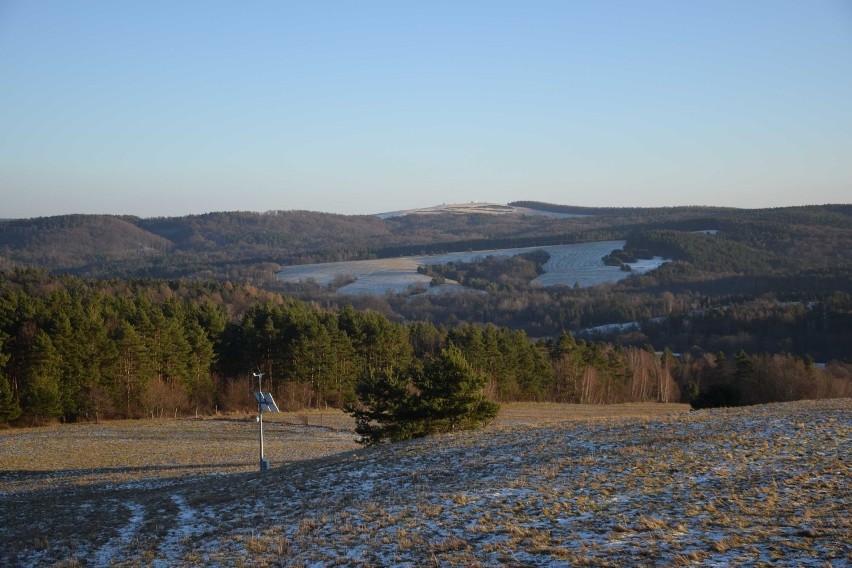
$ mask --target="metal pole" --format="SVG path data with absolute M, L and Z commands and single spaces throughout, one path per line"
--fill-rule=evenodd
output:
M 263 429 L 262 412 L 259 412 L 260 436 L 259 434 L 260 450 L 260 467 L 263 471 L 264 452 Z
M 258 420 L 260 429 L 259 432 L 259 438 L 260 460 L 259 466 L 261 471 L 263 471 L 264 459 L 263 425 L 262 418 L 262 405 L 259 401 L 258 406 Z M 262 377 L 263 373 L 258 373 L 259 392 L 263 393 L 262 388 Z
M 279 412 L 278 408 L 273 399 L 271 393 L 264 393 L 262 390 L 262 379 L 263 373 L 259 372 L 253 374 L 258 380 L 258 385 L 259 389 L 255 394 L 258 404 L 258 416 L 257 420 L 259 424 L 259 439 L 260 461 L 260 470 L 263 471 L 267 470 L 269 466 L 268 462 L 264 458 L 263 422 L 262 416 L 264 410 L 269 411 Z

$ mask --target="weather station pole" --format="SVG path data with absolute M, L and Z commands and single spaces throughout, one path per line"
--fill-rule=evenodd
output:
M 253 374 L 258 380 L 258 391 L 254 393 L 258 404 L 258 416 L 257 420 L 259 424 L 259 441 L 260 463 L 260 471 L 266 471 L 269 467 L 269 463 L 264 458 L 263 418 L 263 411 L 274 412 L 280 412 L 273 399 L 271 393 L 262 391 L 262 377 L 264 373 L 258 372 Z
M 263 428 L 262 410 L 261 403 L 258 403 L 258 411 L 259 433 L 260 468 L 261 470 L 265 470 L 264 463 L 264 451 Z M 262 377 L 264 373 L 257 373 L 256 375 L 258 379 L 258 392 L 262 392 Z

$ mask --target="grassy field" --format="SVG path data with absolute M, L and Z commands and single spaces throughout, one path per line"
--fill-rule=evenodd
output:
M 355 445 L 351 419 L 339 412 L 309 412 L 265 417 L 266 456 L 273 469 L 258 473 L 257 425 L 251 417 L 119 422 L 0 431 L 0 566 L 86 565 L 351 566 L 535 566 L 608 565 L 689 566 L 767 565 L 844 566 L 852 564 L 852 487 L 849 470 L 852 399 L 691 412 L 683 405 L 623 405 L 607 407 L 523 404 L 506 406 L 490 428 L 368 449 Z

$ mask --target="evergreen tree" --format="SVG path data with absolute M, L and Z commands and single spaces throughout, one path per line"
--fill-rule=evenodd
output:
M 581 382 L 586 365 L 583 359 L 583 350 L 575 341 L 572 335 L 564 331 L 553 343 L 551 351 L 551 358 L 554 378 L 551 399 L 557 402 L 570 403 L 580 402 Z
M 408 328 L 391 322 L 384 315 L 374 312 L 356 312 L 350 305 L 339 312 L 339 328 L 347 334 L 360 360 L 364 370 L 382 370 L 389 371 L 395 368 L 402 368 L 406 369 L 413 363 L 413 349 L 408 337 Z
M 330 375 L 333 368 L 332 340 L 327 328 L 320 321 L 315 311 L 302 308 L 288 312 L 288 320 L 286 327 L 286 374 L 288 380 L 310 386 L 317 407 L 331 388 L 332 379 Z
M 415 393 L 409 377 L 395 370 L 370 370 L 363 375 L 356 387 L 358 403 L 345 408 L 356 420 L 356 433 L 361 437 L 359 442 L 368 445 L 373 445 L 386 441 L 394 442 L 424 435 L 424 427 L 416 412 Z
M 433 323 L 419 321 L 408 324 L 410 344 L 412 345 L 414 357 L 418 360 L 424 360 L 430 357 L 437 356 L 444 343 L 447 333 L 443 328 L 439 329 Z
M 147 352 L 144 341 L 130 323 L 123 322 L 117 333 L 116 342 L 118 353 L 115 384 L 116 389 L 115 396 L 116 400 L 121 402 L 126 418 L 136 416 L 141 412 L 140 401 L 142 392 L 155 375 L 155 372 Z
M 211 373 L 211 369 L 216 356 L 214 347 L 207 333 L 196 321 L 188 321 L 186 325 L 186 338 L 190 346 L 188 365 L 189 374 L 185 382 L 191 405 L 207 409 L 212 406 L 215 395 L 215 387 Z
M 0 374 L 0 423 L 7 423 L 16 419 L 21 415 L 21 409 L 12 391 L 8 379 L 2 374 Z
M 60 385 L 61 360 L 58 353 L 47 333 L 42 330 L 38 330 L 35 335 L 34 340 L 27 355 L 27 363 L 26 371 L 22 379 L 22 407 L 39 423 L 49 419 L 61 416 L 62 412 Z
M 419 391 L 417 412 L 426 424 L 425 433 L 450 431 L 456 429 L 469 429 L 482 426 L 495 417 L 499 409 L 499 405 L 486 398 L 482 391 L 488 381 L 484 373 L 474 370 L 457 347 L 451 346 L 442 351 L 440 355 L 427 363 L 423 372 L 415 376 L 415 385 Z
M 318 401 L 341 408 L 346 404 L 355 400 L 355 380 L 357 376 L 357 370 L 355 364 L 355 352 L 347 335 L 339 329 L 337 315 L 329 312 L 319 312 L 318 317 L 328 337 L 328 350 L 322 378 L 322 399 Z
M 517 347 L 516 354 L 518 382 L 521 389 L 522 397 L 526 399 L 541 400 L 553 381 L 552 369 L 548 363 L 542 350 L 528 339 L 523 331 L 518 331 L 516 335 Z
M 746 402 L 751 404 L 770 401 L 764 387 L 762 374 L 756 372 L 754 360 L 743 350 L 739 350 L 736 355 L 734 375 L 735 383 L 744 396 Z
M 427 363 L 423 371 L 415 370 L 406 374 L 395 371 L 368 371 L 357 386 L 358 404 L 346 408 L 356 418 L 356 431 L 361 437 L 362 444 L 372 445 L 385 441 L 396 441 L 459 429 L 479 428 L 496 416 L 500 406 L 486 398 L 482 391 L 487 379 L 483 373 L 474 371 L 457 347 L 451 346 Z
M 4 333 L 0 330 L 0 423 L 7 423 L 18 418 L 21 414 L 21 408 L 8 380 L 3 371 L 6 364 L 11 357 L 5 354 L 3 349 L 6 337 Z

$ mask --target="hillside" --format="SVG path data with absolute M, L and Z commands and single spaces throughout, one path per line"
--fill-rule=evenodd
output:
M 175 242 L 137 226 L 134 218 L 99 215 L 69 215 L 46 218 L 0 221 L 0 255 L 17 262 L 55 270 L 68 270 L 102 262 L 135 260 L 165 255 L 175 248 Z
M 623 239 L 654 230 L 685 232 L 719 228 L 731 246 L 746 247 L 746 255 L 779 265 L 792 262 L 784 257 L 795 254 L 798 268 L 812 268 L 847 261 L 852 239 L 852 206 L 822 206 L 759 210 L 744 210 L 697 207 L 655 208 L 580 208 L 531 202 L 519 202 L 505 206 L 482 204 L 451 207 L 445 206 L 399 216 L 348 216 L 304 211 L 222 212 L 171 218 L 142 218 L 101 215 L 81 215 L 0 221 L 0 259 L 55 271 L 107 278 L 135 276 L 256 279 L 261 272 L 269 279 L 280 265 L 378 258 L 427 253 L 559 244 L 597 240 Z
M 576 333 L 616 322 L 634 326 L 599 338 L 615 343 L 702 355 L 701 351 L 790 353 L 824 362 L 834 359 L 848 360 L 852 306 L 852 205 L 829 205 L 752 210 L 702 207 L 642 208 L 587 208 L 517 201 L 509 205 L 473 204 L 434 207 L 392 216 L 347 216 L 304 211 L 224 212 L 173 218 L 151 218 L 79 215 L 0 222 L 0 268 L 8 273 L 16 265 L 36 266 L 60 274 L 70 273 L 94 279 L 137 278 L 244 284 L 286 294 L 336 311 L 351 303 L 356 309 L 377 311 L 396 321 L 424 321 L 449 327 L 465 323 L 492 324 L 523 330 L 532 337 L 554 337 L 566 330 Z M 506 265 L 504 272 L 488 271 L 488 278 L 474 278 L 478 290 L 448 294 L 418 293 L 403 286 L 399 294 L 340 294 L 355 276 L 346 274 L 327 282 L 278 278 L 281 268 L 299 265 L 526 247 L 539 247 L 624 239 L 627 249 L 610 258 L 644 259 L 655 256 L 672 260 L 654 270 L 611 284 L 575 289 L 562 285 L 538 285 L 529 271 Z M 715 314 L 737 310 L 736 325 L 721 321 Z M 470 265 L 451 269 L 476 274 L 486 267 Z M 350 289 L 369 290 L 376 288 L 355 283 Z
M 53 563 L 125 566 L 140 562 L 166 566 L 223 565 L 395 565 L 402 566 L 687 565 L 722 566 L 781 562 L 794 565 L 842 565 L 852 555 L 852 526 L 847 514 L 852 504 L 852 481 L 848 468 L 852 402 L 848 399 L 678 413 L 655 418 L 613 417 L 582 421 L 571 420 L 572 406 L 563 407 L 566 420 L 543 425 L 505 424 L 485 430 L 359 450 L 273 468 L 267 472 L 212 476 L 185 464 L 183 479 L 159 478 L 161 467 L 136 467 L 137 481 L 87 485 L 85 481 L 74 482 L 75 470 L 64 472 L 71 483 L 4 493 L 0 517 L 0 563 L 36 567 Z M 306 428 L 279 433 L 295 440 L 311 434 L 317 444 L 338 433 Z M 185 450 L 201 459 L 215 449 L 209 445 L 203 448 L 182 435 Z M 151 443 L 154 425 L 139 426 L 133 446 Z M 110 443 L 81 435 L 73 443 L 82 447 Z M 5 470 L 0 481 L 41 474 Z M 103 474 L 121 470 L 121 455 Z M 160 421 L 181 428 L 195 423 Z M 0 445 L 12 437 L 0 434 Z

